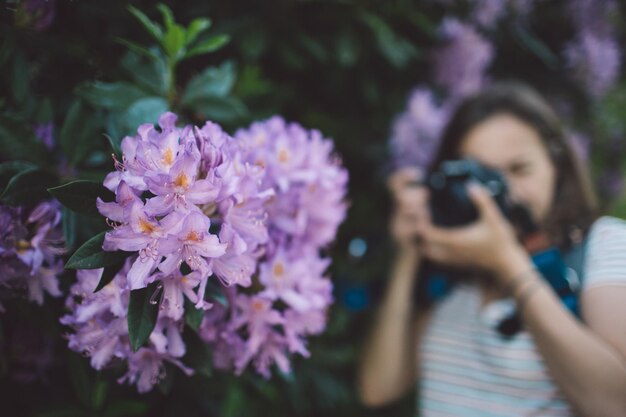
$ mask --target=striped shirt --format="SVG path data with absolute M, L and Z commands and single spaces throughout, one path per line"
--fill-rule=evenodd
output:
M 420 391 L 418 408 L 422 417 L 449 417 L 574 416 L 573 411 L 553 381 L 529 333 L 523 330 L 509 339 L 502 338 L 494 326 L 515 309 L 514 300 L 510 298 L 493 301 L 481 308 L 481 292 L 476 286 L 469 284 L 460 284 L 443 300 L 436 306 L 424 335 L 420 351 Z M 626 286 L 626 221 L 610 217 L 602 217 L 595 222 L 590 231 L 584 263 L 582 291 L 595 286 L 612 285 Z

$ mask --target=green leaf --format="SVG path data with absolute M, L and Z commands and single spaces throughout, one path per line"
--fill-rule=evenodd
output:
M 114 402 L 107 407 L 103 413 L 103 417 L 125 417 L 140 416 L 146 414 L 149 410 L 149 406 L 144 402 L 133 400 L 119 400 Z
M 126 109 L 134 102 L 141 98 L 146 96 L 145 92 L 131 83 L 125 82 L 117 82 L 111 83 L 95 82 L 81 85 L 76 90 L 76 94 L 81 97 L 94 106 L 98 108 L 103 108 L 109 110 L 115 110 Z
M 216 51 L 230 41 L 230 36 L 225 34 L 217 35 L 207 39 L 199 43 L 194 47 L 189 50 L 185 56 L 185 58 L 189 58 L 195 56 L 204 54 Z
M 115 276 L 121 269 L 123 263 L 113 265 L 104 267 L 100 280 L 93 292 L 95 293 L 99 291 L 107 285 L 113 280 Z
M 14 60 L 13 73 L 11 84 L 13 96 L 16 102 L 23 105 L 29 97 L 33 97 L 30 91 L 30 74 L 32 66 L 28 65 L 22 52 L 16 54 Z
M 46 188 L 54 184 L 56 180 L 51 173 L 36 169 L 28 169 L 17 174 L 11 178 L 3 192 L 0 196 L 0 201 L 10 205 L 31 205 L 48 197 L 47 193 L 45 192 Z
M 91 402 L 90 399 L 91 385 L 92 381 L 90 380 L 89 371 L 86 364 L 86 361 L 74 352 L 68 352 L 68 363 L 70 380 L 75 393 L 82 405 L 89 407 Z
M 107 396 L 108 388 L 108 381 L 99 379 L 95 383 L 92 391 L 91 400 L 91 406 L 93 410 L 101 410 L 105 402 Z
M 12 161 L 8 162 L 0 163 L 0 195 L 12 177 L 13 177 L 20 172 L 36 169 L 36 165 L 32 164 L 28 162 L 20 161 Z
M 200 326 L 205 310 L 201 308 L 199 309 L 195 307 L 196 306 L 185 297 L 184 305 L 185 317 L 185 321 L 188 326 L 196 332 Z
M 163 47 L 166 52 L 168 56 L 176 61 L 183 57 L 185 53 L 184 51 L 186 34 L 185 33 L 185 29 L 181 26 L 175 23 L 166 33 L 163 40 Z
M 122 117 L 124 129 L 123 135 L 134 133 L 141 124 L 148 123 L 156 123 L 160 115 L 168 110 L 169 106 L 167 100 L 161 97 L 147 97 L 136 101 L 131 105 Z
M 84 159 L 98 144 L 97 137 L 101 126 L 93 114 L 88 111 L 83 105 L 80 100 L 76 100 L 70 107 L 66 115 L 60 134 L 60 144 L 63 151 L 68 158 L 71 165 L 76 165 Z
M 219 122 L 234 122 L 239 121 L 248 117 L 248 110 L 241 100 L 233 97 L 226 97 L 209 96 L 196 99 L 194 102 L 193 108 L 205 118 Z
M 127 8 L 132 15 L 137 19 L 151 36 L 156 40 L 160 42 L 162 40 L 163 34 L 162 28 L 147 17 L 143 12 L 131 5 L 128 5 Z
M 205 376 L 210 377 L 213 375 L 213 369 L 211 352 L 207 344 L 202 341 L 196 332 L 187 328 L 183 335 L 183 340 L 186 347 L 186 353 L 183 358 L 183 362 L 192 368 L 198 373 Z
M 166 94 L 168 90 L 167 77 L 167 68 L 162 51 L 158 47 L 154 47 L 147 50 L 151 55 L 150 59 L 146 59 L 140 54 L 133 51 L 130 51 L 123 56 L 121 62 L 121 67 L 125 73 L 133 82 L 144 90 L 149 91 L 158 96 Z
M 209 96 L 225 97 L 231 92 L 236 80 L 236 73 L 234 64 L 228 61 L 217 67 L 208 67 L 201 73 L 193 78 L 189 83 L 182 98 L 182 103 L 192 105 L 197 101 Z
M 166 30 L 169 30 L 175 23 L 173 14 L 170 8 L 166 5 L 162 3 L 157 4 L 157 8 L 161 13 L 162 14 L 165 25 Z
M 531 32 L 524 26 L 517 24 L 512 26 L 513 32 L 520 44 L 543 61 L 546 66 L 551 69 L 557 69 L 560 61 L 558 56 L 552 52 L 548 46 L 538 37 Z
M 152 60 L 157 60 L 158 56 L 153 52 L 146 48 L 138 44 L 123 38 L 117 37 L 119 38 L 115 38 L 115 41 L 127 47 L 131 51 L 135 53 L 146 57 Z
M 155 326 L 159 309 L 160 299 L 158 291 L 162 291 L 162 284 L 158 281 L 152 283 L 144 288 L 132 290 L 130 296 L 128 312 L 128 320 L 129 338 L 132 350 L 135 352 L 147 341 Z
M 106 232 L 102 232 L 87 241 L 73 254 L 65 265 L 65 269 L 95 269 L 115 265 L 121 263 L 129 254 L 120 251 L 112 252 L 102 250 L 102 246 Z
M 103 201 L 108 202 L 115 200 L 115 194 L 106 188 L 100 183 L 94 181 L 76 180 L 48 190 L 62 205 L 78 213 L 84 214 L 96 217 L 102 217 L 96 206 L 96 200 L 99 196 Z
M 186 37 L 185 44 L 189 45 L 193 43 L 201 33 L 209 29 L 211 25 L 211 20 L 207 18 L 196 18 L 191 22 L 187 28 L 186 33 Z
M 40 166 L 45 165 L 49 159 L 49 153 L 42 142 L 36 137 L 30 123 L 13 116 L 6 115 L 0 113 L 0 148 L 3 159 L 10 160 L 18 160 L 32 162 Z
M 76 213 L 70 210 L 66 207 L 62 207 L 62 225 L 65 244 L 67 248 L 73 248 L 75 244 L 76 232 Z
M 405 68 L 413 58 L 417 57 L 418 53 L 418 49 L 409 41 L 395 33 L 390 25 L 378 16 L 369 12 L 360 11 L 359 18 L 371 29 L 375 36 L 377 43 L 378 49 L 383 56 L 394 66 L 398 68 Z

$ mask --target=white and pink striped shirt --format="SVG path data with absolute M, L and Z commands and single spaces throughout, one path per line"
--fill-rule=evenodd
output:
M 460 284 L 436 306 L 424 336 L 420 351 L 419 412 L 420 417 L 451 417 L 574 416 L 573 411 L 555 385 L 529 333 L 523 330 L 508 340 L 502 337 L 495 329 L 495 325 L 515 308 L 514 300 L 509 298 L 495 301 L 481 308 L 481 297 L 479 288 L 469 284 Z M 584 262 L 583 291 L 591 287 L 603 285 L 626 285 L 626 221 L 611 217 L 602 217 L 595 222 L 590 231 Z

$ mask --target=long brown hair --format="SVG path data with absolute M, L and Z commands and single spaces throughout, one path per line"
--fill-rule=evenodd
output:
M 468 132 L 478 124 L 497 114 L 509 114 L 528 124 L 538 132 L 557 171 L 557 177 L 552 206 L 543 226 L 555 244 L 562 248 L 566 248 L 576 241 L 576 234 L 586 235 L 589 228 L 598 215 L 596 198 L 592 188 L 590 178 L 586 168 L 567 141 L 560 120 L 547 102 L 535 91 L 524 84 L 516 82 L 500 82 L 464 100 L 456 110 L 443 133 L 438 151 L 430 167 L 431 172 L 444 161 L 459 158 L 459 149 Z

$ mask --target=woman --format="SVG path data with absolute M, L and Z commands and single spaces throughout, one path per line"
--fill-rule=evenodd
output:
M 588 180 L 566 142 L 554 112 L 534 91 L 516 83 L 497 84 L 461 104 L 445 131 L 433 169 L 445 160 L 471 158 L 504 174 L 512 201 L 525 205 L 550 242 L 565 251 L 586 237 L 582 288 L 579 294 L 580 318 L 570 312 L 534 266 L 531 256 L 485 188 L 475 183 L 468 184 L 468 192 L 479 213 L 478 220 L 466 226 L 445 228 L 431 224 L 427 190 L 411 185 L 420 179 L 417 170 L 405 169 L 393 175 L 388 183 L 396 204 L 390 227 L 397 249 L 387 289 L 373 331 L 366 346 L 360 372 L 359 390 L 365 405 L 377 406 L 389 403 L 418 383 L 420 416 L 626 416 L 626 222 L 610 217 L 596 217 Z M 415 305 L 413 294 L 423 260 L 469 272 L 443 299 L 429 305 Z M 511 337 L 503 337 L 494 325 L 512 311 L 517 311 L 525 327 Z

